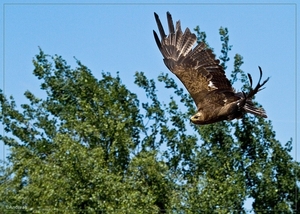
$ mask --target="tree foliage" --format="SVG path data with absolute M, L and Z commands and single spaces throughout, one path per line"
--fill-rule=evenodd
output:
M 156 81 L 147 78 L 143 72 L 136 72 L 134 82 L 146 93 L 147 100 L 141 102 L 135 93 L 128 90 L 118 75 L 114 77 L 109 73 L 102 73 L 102 78 L 98 81 L 89 69 L 77 60 L 77 66 L 74 70 L 59 56 L 48 56 L 41 50 L 34 60 L 34 75 L 41 80 L 41 88 L 47 95 L 45 99 L 37 98 L 30 90 L 24 93 L 29 102 L 18 108 L 13 98 L 8 98 L 0 91 L 1 114 L 0 120 L 7 135 L 0 135 L 0 139 L 10 148 L 8 163 L 0 169 L 0 209 L 18 213 L 97 213 L 246 213 L 244 203 L 247 198 L 253 198 L 253 210 L 257 213 L 276 211 L 283 213 L 291 213 L 299 209 L 297 194 L 299 178 L 299 163 L 293 160 L 290 155 L 292 140 L 288 141 L 284 146 L 277 140 L 270 121 L 247 114 L 241 120 L 221 122 L 203 126 L 194 126 L 189 123 L 188 118 L 195 111 L 192 99 L 167 73 L 159 75 L 158 80 L 173 94 L 167 102 L 160 101 L 156 86 Z M 247 77 L 242 69 L 243 58 L 237 53 L 234 57 L 234 69 L 231 73 L 231 82 L 240 81 L 244 84 L 242 90 L 250 90 Z M 228 54 L 231 49 L 227 28 L 220 28 L 222 47 L 220 60 L 224 69 L 229 59 Z M 206 43 L 206 36 L 199 27 L 195 29 L 198 35 L 198 40 Z

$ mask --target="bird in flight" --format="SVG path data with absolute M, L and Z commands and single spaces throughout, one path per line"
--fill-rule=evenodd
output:
M 161 39 L 160 39 L 155 31 L 153 31 L 154 37 L 158 47 L 164 58 L 163 60 L 168 69 L 177 76 L 189 92 L 197 107 L 197 113 L 190 118 L 191 122 L 198 125 L 209 124 L 224 120 L 240 119 L 246 113 L 251 113 L 258 116 L 266 118 L 267 116 L 264 109 L 256 107 L 252 101 L 253 96 L 259 91 L 263 89 L 262 86 L 270 79 L 268 78 L 260 84 L 262 76 L 262 70 L 259 66 L 260 76 L 259 81 L 255 88 L 252 87 L 252 76 L 248 74 L 251 87 L 248 93 L 240 92 L 236 92 L 227 78 L 226 78 L 224 68 L 220 65 L 220 61 L 216 59 L 211 49 L 208 48 L 205 43 L 201 42 L 193 48 L 197 40 L 196 35 L 187 28 L 182 33 L 180 21 L 176 21 L 175 29 L 171 14 L 167 11 L 167 19 L 169 31 L 169 35 L 166 35 L 158 15 L 154 13 L 155 18 Z

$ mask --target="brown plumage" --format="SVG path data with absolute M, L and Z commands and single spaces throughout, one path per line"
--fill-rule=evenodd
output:
M 192 97 L 196 105 L 198 110 L 196 114 L 189 119 L 195 124 L 208 124 L 224 120 L 230 120 L 242 117 L 243 114 L 247 112 L 263 117 L 267 117 L 264 109 L 255 107 L 252 101 L 253 96 L 259 91 L 263 89 L 262 87 L 269 79 L 268 77 L 261 85 L 262 71 L 259 66 L 260 74 L 259 82 L 256 87 L 252 89 L 252 79 L 250 74 L 248 74 L 251 86 L 249 93 L 239 92 L 235 92 L 226 76 L 224 70 L 215 57 L 211 49 L 207 48 L 205 44 L 201 42 L 195 47 L 193 47 L 197 40 L 196 35 L 190 32 L 188 28 L 183 33 L 181 29 L 180 21 L 176 21 L 176 29 L 174 26 L 171 14 L 167 11 L 167 18 L 169 30 L 169 35 L 166 35 L 158 16 L 155 12 L 154 14 L 161 38 L 161 41 L 156 32 L 153 31 L 155 40 L 160 51 L 164 58 L 163 60 L 168 69 L 178 77 L 184 85 Z

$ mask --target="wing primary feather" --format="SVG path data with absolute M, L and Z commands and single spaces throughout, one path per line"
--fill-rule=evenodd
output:
M 196 35 L 191 33 L 189 29 L 187 27 L 185 31 L 186 32 L 184 32 L 182 37 L 183 37 L 181 41 L 182 45 L 181 43 L 181 50 L 180 54 L 184 55 L 185 56 L 190 52 L 193 46 L 196 41 Z
M 153 30 L 154 37 L 157 45 L 160 51 L 162 51 L 162 46 L 159 38 L 156 32 Z
M 250 99 L 259 91 L 265 89 L 263 88 L 262 88 L 269 79 L 269 77 L 261 83 L 260 82 L 262 78 L 262 70 L 260 66 L 257 67 L 259 67 L 260 75 L 259 80 L 255 88 L 253 90 L 252 85 L 252 80 L 251 75 L 248 74 L 249 77 L 250 75 L 249 81 L 250 79 L 251 87 L 249 94 L 248 92 L 247 98 Z
M 155 18 L 160 34 L 162 39 L 163 39 L 167 36 L 166 35 L 165 33 L 162 25 L 158 15 L 155 13 L 154 14 Z
M 169 32 L 170 34 L 174 34 L 175 32 L 174 26 L 171 14 L 168 12 L 167 13 L 167 18 L 168 22 Z
M 253 81 L 252 80 L 252 76 L 248 73 L 247 73 L 250 83 L 250 87 L 252 88 Z
M 175 39 L 176 41 L 175 48 L 176 46 L 178 50 L 178 47 L 180 47 L 182 39 L 182 33 L 180 21 L 178 20 L 176 23 Z
M 259 81 L 259 83 L 262 77 L 262 70 L 260 66 L 258 66 L 260 72 L 260 76 Z

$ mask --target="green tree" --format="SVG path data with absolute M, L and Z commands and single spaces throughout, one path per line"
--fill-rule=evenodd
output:
M 103 211 L 111 213 L 119 213 L 122 209 L 127 213 L 152 213 L 159 210 L 159 205 L 167 204 L 169 192 L 169 182 L 165 175 L 167 171 L 166 164 L 156 160 L 155 150 L 139 151 L 141 133 L 144 129 L 136 95 L 128 91 L 121 81 L 119 77 L 114 78 L 109 74 L 104 73 L 100 81 L 96 80 L 88 69 L 78 61 L 78 67 L 72 70 L 60 56 L 52 57 L 53 64 L 48 58 L 52 58 L 40 51 L 33 62 L 35 67 L 34 74 L 43 81 L 40 88 L 47 92 L 47 98 L 43 100 L 36 97 L 29 91 L 24 93 L 30 103 L 21 105 L 22 111 L 17 110 L 15 102 L 12 98 L 8 101 L 1 92 L 1 121 L 5 127 L 5 131 L 12 133 L 12 136 L 1 136 L 1 140 L 11 148 L 10 163 L 1 179 L 0 195 L 2 208 L 17 206 L 27 207 L 28 211 L 44 212 L 63 211 L 67 213 Z
M 89 69 L 77 60 L 77 67 L 73 69 L 59 56 L 48 56 L 41 50 L 33 61 L 35 76 L 42 81 L 41 88 L 47 95 L 45 99 L 40 99 L 28 90 L 24 93 L 29 102 L 18 108 L 13 98 L 8 98 L 0 91 L 1 114 L 0 120 L 8 134 L 0 138 L 10 149 L 8 164 L 0 169 L 0 209 L 9 212 L 10 208 L 17 206 L 23 208 L 11 210 L 15 213 L 43 213 L 150 213 L 247 213 L 243 205 L 246 198 L 253 198 L 253 208 L 256 213 L 275 211 L 282 213 L 291 213 L 299 209 L 297 196 L 299 177 L 299 163 L 291 159 L 292 139 L 283 146 L 276 140 L 271 121 L 249 115 L 245 115 L 241 120 L 221 122 L 203 126 L 194 126 L 189 123 L 188 118 L 195 111 L 192 99 L 168 74 L 161 74 L 158 78 L 174 95 L 166 102 L 161 102 L 156 87 L 156 81 L 147 78 L 143 72 L 135 72 L 135 84 L 145 91 L 147 100 L 141 103 L 136 94 L 129 91 L 118 76 L 114 77 L 108 73 L 102 73 L 102 77 L 99 81 L 94 77 Z M 234 57 L 234 69 L 231 73 L 231 82 L 242 81 L 244 90 L 250 90 L 246 74 L 242 71 L 243 58 L 237 53 Z M 228 54 L 231 49 L 227 28 L 220 28 L 222 47 L 220 60 L 224 69 L 229 59 Z M 198 41 L 206 42 L 206 36 L 199 27 L 195 29 L 198 35 Z

